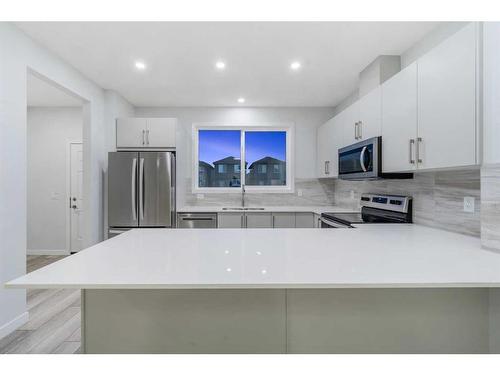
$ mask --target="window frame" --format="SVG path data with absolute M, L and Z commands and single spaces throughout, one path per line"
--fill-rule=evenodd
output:
M 247 193 L 294 193 L 294 162 L 293 158 L 294 152 L 294 129 L 295 127 L 293 123 L 273 123 L 251 124 L 232 124 L 210 123 L 193 123 L 192 128 L 192 193 L 241 193 L 243 185 Z M 238 130 L 241 132 L 240 145 L 240 177 L 241 185 L 239 188 L 233 187 L 199 187 L 199 130 Z M 253 131 L 284 131 L 286 135 L 286 185 L 282 186 L 273 186 L 245 185 L 246 171 L 244 164 L 245 162 L 245 133 Z

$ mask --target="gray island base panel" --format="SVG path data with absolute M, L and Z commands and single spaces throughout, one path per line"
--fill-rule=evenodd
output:
M 89 289 L 83 290 L 82 350 L 86 353 L 485 353 L 496 352 L 494 332 L 488 326 L 492 318 L 489 301 L 489 290 L 485 288 L 431 288 L 373 289 L 219 289 L 187 290 Z

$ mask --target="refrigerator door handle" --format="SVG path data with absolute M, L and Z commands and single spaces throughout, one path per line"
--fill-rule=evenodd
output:
M 133 220 L 136 221 L 137 219 L 136 188 L 136 184 L 137 162 L 137 158 L 133 158 L 132 164 L 131 183 L 131 198 L 132 208 Z
M 139 177 L 139 203 L 140 219 L 144 221 L 144 202 L 143 193 L 144 173 L 144 158 L 140 158 Z

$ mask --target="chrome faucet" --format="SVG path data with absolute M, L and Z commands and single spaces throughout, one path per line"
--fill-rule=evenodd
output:
M 242 207 L 245 207 L 245 185 L 242 185 L 242 189 L 241 204 Z

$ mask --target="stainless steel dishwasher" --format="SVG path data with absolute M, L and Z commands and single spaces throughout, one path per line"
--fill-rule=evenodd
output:
M 217 228 L 217 213 L 179 213 L 177 223 L 178 228 Z

